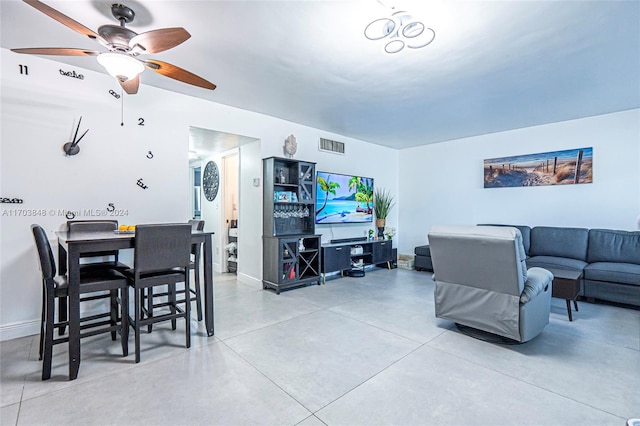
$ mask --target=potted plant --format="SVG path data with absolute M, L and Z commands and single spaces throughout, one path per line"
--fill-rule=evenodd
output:
M 384 229 L 386 222 L 386 218 L 388 215 L 391 208 L 395 205 L 393 197 L 388 190 L 384 189 L 376 189 L 375 191 L 373 203 L 375 216 L 376 216 L 376 226 L 378 229 L 378 238 L 384 238 Z

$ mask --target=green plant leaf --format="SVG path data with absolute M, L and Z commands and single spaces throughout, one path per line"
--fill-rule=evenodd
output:
M 394 198 L 391 194 L 389 190 L 383 189 L 376 189 L 375 192 L 373 202 L 375 215 L 377 219 L 386 219 L 391 208 L 395 205 Z

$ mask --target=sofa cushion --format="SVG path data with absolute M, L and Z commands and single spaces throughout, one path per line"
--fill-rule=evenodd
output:
M 569 258 L 549 256 L 534 256 L 526 260 L 527 267 L 554 268 L 574 270 L 583 270 L 588 264 L 585 262 L 580 260 Z
M 585 228 L 547 227 L 538 226 L 531 229 L 531 244 L 529 254 L 531 257 L 538 256 L 550 256 L 564 258 L 577 259 L 583 261 L 587 261 L 587 253 L 589 230 Z
M 584 270 L 584 279 L 618 283 L 640 286 L 640 265 L 632 263 L 608 262 L 595 262 L 586 266 Z
M 614 230 L 598 229 L 593 229 L 589 231 L 588 263 L 603 262 L 620 262 L 625 263 L 640 264 L 640 231 L 631 232 Z
M 497 224 L 480 224 L 477 226 L 503 226 L 514 227 L 520 230 L 522 237 L 523 244 L 525 251 L 525 253 L 528 257 L 529 253 L 531 240 L 531 229 L 529 226 L 519 225 Z
M 431 257 L 430 249 L 429 245 L 423 245 L 425 246 L 421 246 L 415 247 L 414 252 L 416 255 L 427 256 Z

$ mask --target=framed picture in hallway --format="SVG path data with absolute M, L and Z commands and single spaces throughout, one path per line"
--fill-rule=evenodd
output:
M 488 159 L 484 159 L 484 188 L 535 186 L 592 183 L 593 149 L 591 147 L 566 150 Z

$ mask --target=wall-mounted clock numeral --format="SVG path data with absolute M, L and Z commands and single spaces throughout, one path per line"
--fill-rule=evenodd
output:
M 116 99 L 120 99 L 121 96 L 113 90 L 109 90 L 109 94 L 110 94 Z
M 0 203 L 18 204 L 22 204 L 24 202 L 23 199 L 18 198 L 14 198 L 0 197 Z
M 144 123 L 144 118 L 139 118 L 138 121 L 138 125 L 142 126 L 146 125 Z
M 28 67 L 29 66 L 20 64 L 19 66 L 20 74 L 24 75 L 28 75 Z
M 142 178 L 140 178 L 139 180 L 138 178 L 137 184 L 140 188 L 144 189 L 148 189 L 148 186 L 144 183 Z
M 154 153 L 153 155 L 152 151 L 148 151 L 147 155 L 145 156 L 149 159 L 153 159 L 154 157 Z

